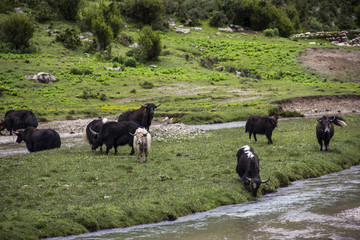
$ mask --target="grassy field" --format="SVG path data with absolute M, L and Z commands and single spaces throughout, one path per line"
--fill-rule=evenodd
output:
M 95 152 L 91 152 L 88 146 L 65 148 L 43 152 L 11 156 L 0 159 L 0 239 L 30 239 L 82 233 L 106 228 L 123 227 L 166 220 L 173 220 L 181 216 L 210 209 L 227 204 L 243 203 L 255 199 L 244 188 L 235 171 L 237 150 L 248 142 L 248 137 L 243 128 L 235 128 L 208 132 L 193 139 L 158 141 L 153 142 L 149 163 L 138 163 L 135 156 L 128 156 L 130 150 L 128 146 L 119 148 L 119 154 L 115 156 L 112 150 L 108 156 Z M 294 180 L 319 176 L 347 168 L 360 162 L 360 116 L 347 116 L 348 127 L 336 127 L 329 152 L 320 152 L 315 135 L 316 119 L 305 119 L 280 121 L 273 135 L 274 145 L 268 145 L 265 136 L 259 136 L 259 144 L 249 144 L 260 157 L 260 174 L 263 180 L 270 177 L 271 181 L 260 189 L 258 197 L 263 193 L 276 191 L 278 187 L 287 185 Z
M 218 29 L 209 27 L 204 21 L 202 32 L 193 31 L 188 35 L 177 34 L 173 30 L 161 34 L 163 50 L 158 62 L 149 62 L 145 64 L 140 64 L 135 68 L 127 67 L 120 72 L 103 69 L 105 67 L 124 66 L 110 60 L 105 60 L 97 54 L 92 54 L 87 59 L 82 48 L 74 52 L 67 49 L 60 43 L 54 41 L 55 35 L 48 35 L 46 24 L 39 24 L 31 43 L 39 50 L 33 54 L 8 54 L 0 53 L 0 69 L 1 97 L 0 115 L 4 115 L 7 110 L 24 108 L 33 110 L 41 120 L 52 120 L 67 117 L 117 115 L 122 112 L 148 102 L 162 103 L 161 108 L 157 109 L 157 118 L 168 116 L 185 123 L 203 123 L 224 122 L 236 120 L 244 120 L 252 114 L 267 114 L 269 110 L 277 107 L 270 102 L 292 97 L 313 95 L 360 94 L 358 84 L 349 82 L 342 83 L 331 79 L 324 81 L 325 76 L 313 72 L 298 63 L 297 56 L 309 46 L 308 41 L 295 41 L 283 38 L 268 38 L 260 34 L 223 33 L 216 35 Z M 25 76 L 39 73 L 48 72 L 56 76 L 59 80 L 53 84 L 43 84 L 26 80 Z M 112 49 L 112 57 L 124 57 L 129 48 L 115 42 Z M 53 28 L 63 31 L 67 28 L 77 26 L 53 21 Z M 241 69 L 242 77 L 227 71 L 215 71 L 218 66 L 230 69 Z M 207 62 L 216 58 L 217 62 L 210 68 L 203 67 L 200 62 Z M 129 27 L 124 33 L 137 38 L 137 30 Z M 75 70 L 88 70 L 89 74 L 77 75 Z M 331 47 L 324 42 L 316 47 Z M 143 83 L 148 83 L 149 88 L 144 88 Z M 157 68 L 149 67 L 155 64 Z

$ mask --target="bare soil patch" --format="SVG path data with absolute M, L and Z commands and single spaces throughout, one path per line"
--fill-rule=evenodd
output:
M 338 81 L 351 82 L 356 82 L 360 83 L 360 51 L 349 51 L 337 49 L 328 49 L 312 48 L 308 48 L 305 53 L 300 54 L 299 58 L 300 62 L 309 68 L 336 80 Z
M 360 95 L 341 95 L 339 96 L 320 96 L 302 97 L 298 97 L 281 101 L 273 102 L 279 104 L 283 110 L 299 112 L 305 116 L 311 116 L 334 115 L 360 114 Z
M 309 48 L 305 53 L 300 54 L 299 58 L 300 62 L 309 68 L 337 81 L 344 82 L 353 82 L 360 83 L 360 51 L 351 51 L 340 49 L 331 49 Z M 360 112 L 360 95 L 342 95 L 340 96 L 322 96 L 300 97 L 274 102 L 275 103 L 280 104 L 283 110 L 294 111 L 298 112 L 306 116 L 330 115 L 359 114 Z

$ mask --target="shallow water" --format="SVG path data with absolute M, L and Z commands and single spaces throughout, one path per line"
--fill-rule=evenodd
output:
M 344 237 L 351 237 L 360 240 L 360 165 L 347 170 L 317 178 L 299 181 L 295 182 L 288 187 L 278 189 L 278 192 L 266 195 L 255 201 L 245 204 L 225 206 L 209 211 L 182 217 L 175 221 L 169 221 L 126 228 L 106 230 L 93 233 L 54 239 L 118 239 L 193 239 L 206 240 L 225 239 L 321 239 L 326 239 L 333 234 Z
M 21 144 L 16 143 L 16 136 L 7 136 L 5 142 L 1 144 L 0 145 L 0 158 L 3 157 L 18 154 L 29 153 L 24 142 L 19 143 Z M 85 143 L 81 136 L 74 136 L 72 137 L 61 137 L 61 147 L 70 147 L 82 145 L 86 145 L 88 143 Z M 90 145 L 89 148 L 90 150 Z

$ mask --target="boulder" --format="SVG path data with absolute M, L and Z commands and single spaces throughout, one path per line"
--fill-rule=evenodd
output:
M 35 80 L 36 82 L 45 83 L 52 83 L 57 81 L 57 78 L 53 75 L 48 73 L 42 72 L 39 73 L 35 75 L 31 75 L 24 77 L 28 80 Z

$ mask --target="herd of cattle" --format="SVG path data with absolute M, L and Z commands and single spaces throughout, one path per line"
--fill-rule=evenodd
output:
M 137 157 L 139 162 L 147 162 L 151 144 L 151 137 L 149 130 L 154 114 L 154 110 L 159 106 L 152 103 L 148 103 L 135 110 L 130 110 L 125 112 L 120 115 L 117 122 L 113 121 L 109 121 L 105 118 L 93 120 L 84 128 L 83 137 L 91 146 L 92 150 L 96 150 L 99 146 L 102 152 L 102 145 L 106 146 L 105 154 L 108 154 L 110 149 L 114 148 L 116 155 L 118 146 L 129 145 L 131 148 L 130 156 L 137 152 Z M 17 135 L 16 143 L 24 141 L 28 150 L 33 152 L 57 148 L 61 147 L 61 140 L 59 135 L 55 130 L 49 129 L 37 129 L 38 123 L 37 119 L 34 113 L 28 110 L 11 110 L 6 112 L 4 120 L 0 120 L 0 132 L 5 129 L 9 131 L 11 136 L 13 132 Z M 252 195 L 255 197 L 261 184 L 271 180 L 262 181 L 260 177 L 259 166 L 259 158 L 249 146 L 245 145 L 238 150 L 236 171 L 243 183 L 247 192 L 251 187 Z M 268 144 L 272 144 L 272 132 L 277 126 L 278 118 L 273 116 L 251 116 L 246 123 L 245 132 L 249 132 L 249 142 L 251 142 L 251 134 L 257 143 L 256 134 L 265 134 L 268 140 Z M 318 119 L 318 123 L 316 127 L 316 134 L 320 147 L 320 151 L 324 150 L 328 151 L 330 140 L 334 134 L 334 124 L 340 126 L 346 126 L 346 122 L 343 118 L 336 116 L 328 117 L 324 116 Z

